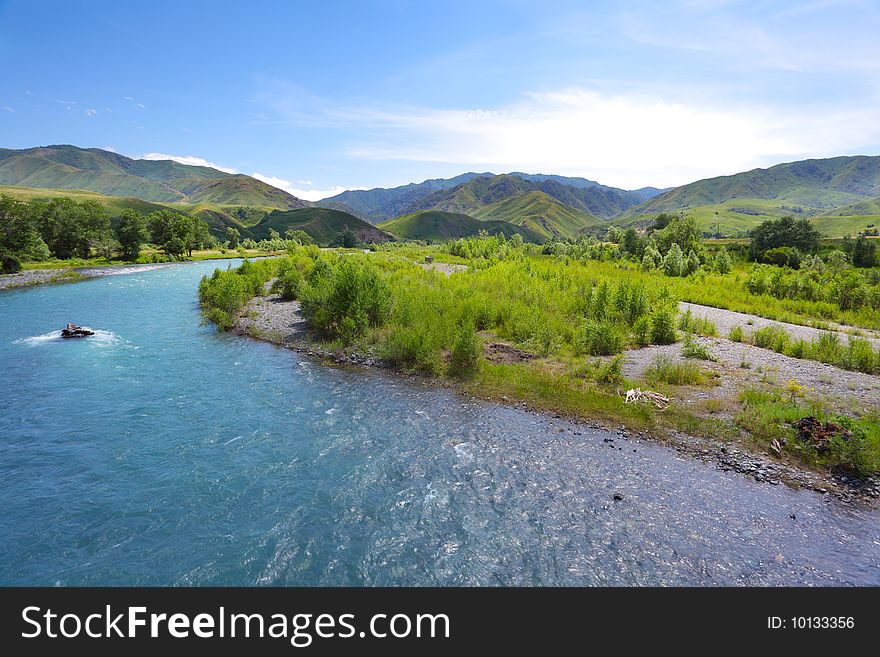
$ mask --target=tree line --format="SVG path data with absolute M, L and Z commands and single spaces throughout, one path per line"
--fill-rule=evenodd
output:
M 137 260 L 144 245 L 149 243 L 159 247 L 169 256 L 179 258 L 185 254 L 192 255 L 193 250 L 214 246 L 216 242 L 209 232 L 207 224 L 201 219 L 163 209 L 146 215 L 129 208 L 122 212 L 114 228 L 105 209 L 98 202 L 89 200 L 79 202 L 67 197 L 27 202 L 0 193 L 0 267 L 4 273 L 18 271 L 22 262 L 45 260 L 52 257 L 63 260 L 74 258 L 88 258 L 95 255 L 109 259 L 115 255 L 130 261 Z

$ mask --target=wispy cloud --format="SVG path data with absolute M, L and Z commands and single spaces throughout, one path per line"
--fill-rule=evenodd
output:
M 52 101 L 65 107 L 65 109 L 70 110 L 77 105 L 76 101 L 65 100 L 61 99 L 54 99 Z
M 10 113 L 14 113 L 15 109 L 9 106 L 3 105 L 1 107 L 0 105 L 0 110 L 3 110 Z
M 126 101 L 133 106 L 141 109 L 145 109 L 146 107 L 144 104 L 138 101 L 134 97 L 128 96 L 123 96 L 121 99 Z
M 779 108 L 756 105 L 719 105 L 631 93 L 615 93 L 575 88 L 525 94 L 519 102 L 493 109 L 441 109 L 412 106 L 365 105 L 317 100 L 302 95 L 288 96 L 271 105 L 282 122 L 343 131 L 348 140 L 347 155 L 355 159 L 396 162 L 430 162 L 502 170 L 550 171 L 584 176 L 625 187 L 678 185 L 696 179 L 772 164 L 782 160 L 836 155 L 880 145 L 880 103 Z
M 142 155 L 140 159 L 149 160 L 170 160 L 187 165 L 209 167 L 226 173 L 235 174 L 239 173 L 236 169 L 228 167 L 224 167 L 200 157 L 188 155 L 184 156 L 167 154 L 156 152 L 150 152 Z
M 283 190 L 301 199 L 309 201 L 316 201 L 336 195 L 344 191 L 352 189 L 364 189 L 362 188 L 353 188 L 338 186 L 328 189 L 302 189 L 294 187 L 290 181 L 274 176 L 268 176 L 255 171 L 251 177 Z M 297 184 L 312 185 L 312 181 L 297 181 Z
M 88 108 L 90 109 L 85 110 L 85 115 L 88 117 L 93 117 L 97 115 L 98 111 L 92 108 Z

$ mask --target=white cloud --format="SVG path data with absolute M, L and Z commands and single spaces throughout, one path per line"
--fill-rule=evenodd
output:
M 110 146 L 104 146 L 103 145 L 102 150 L 108 151 L 114 153 L 118 152 L 117 151 L 114 147 Z
M 297 180 L 296 182 L 297 184 L 310 186 L 314 183 L 310 180 Z
M 89 117 L 92 117 L 97 115 L 97 110 L 91 108 L 86 110 L 85 111 L 85 115 Z
M 202 158 L 194 156 L 186 156 L 172 155 L 155 152 L 143 154 L 140 159 L 149 160 L 170 160 L 187 165 L 209 167 L 226 173 L 235 174 L 240 172 L 232 168 L 224 167 Z
M 444 163 L 470 169 L 541 171 L 583 176 L 621 187 L 672 186 L 711 176 L 730 174 L 787 160 L 847 154 L 880 145 L 880 103 L 839 104 L 780 107 L 734 104 L 709 104 L 698 95 L 676 94 L 676 101 L 660 95 L 602 92 L 579 88 L 526 94 L 519 102 L 496 109 L 439 109 L 410 106 L 359 106 L 322 102 L 297 102 L 292 95 L 284 95 L 272 106 L 287 123 L 337 129 L 358 137 L 348 143 L 347 154 L 353 158 L 374 161 Z
M 267 176 L 255 171 L 251 177 L 283 190 L 301 199 L 309 201 L 316 201 L 336 195 L 344 191 L 352 189 L 364 189 L 362 188 L 349 188 L 341 186 L 337 186 L 330 189 L 319 190 L 317 189 L 300 189 L 292 187 L 292 182 L 273 176 Z M 311 185 L 311 181 L 297 181 L 297 183 Z
M 16 111 L 11 107 L 7 106 L 3 105 L 4 106 L 0 106 L 0 109 L 10 113 L 14 113 Z

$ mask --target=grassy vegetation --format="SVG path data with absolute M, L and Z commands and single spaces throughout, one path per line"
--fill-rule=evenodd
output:
M 705 375 L 699 367 L 691 361 L 674 361 L 671 357 L 664 355 L 658 355 L 653 360 L 651 364 L 645 371 L 645 379 L 649 382 L 655 384 L 664 384 L 676 386 L 699 385 L 705 381 Z
M 752 389 L 741 394 L 743 408 L 736 418 L 736 422 L 747 430 L 756 441 L 763 445 L 786 452 L 814 466 L 840 469 L 862 475 L 880 470 L 880 418 L 875 414 L 856 419 L 827 412 L 820 404 L 804 404 L 795 393 L 786 394 L 780 391 L 770 392 Z M 793 424 L 805 418 L 815 418 L 829 429 L 816 437 L 800 437 Z
M 802 339 L 794 340 L 784 328 L 777 326 L 765 326 L 753 332 L 748 341 L 758 347 L 772 350 L 778 353 L 798 359 L 808 359 L 837 366 L 844 369 L 871 374 L 880 372 L 880 350 L 876 351 L 868 340 L 856 336 L 848 335 L 844 341 L 837 332 L 825 332 L 811 342 Z M 747 341 L 740 329 L 736 335 L 742 341 Z

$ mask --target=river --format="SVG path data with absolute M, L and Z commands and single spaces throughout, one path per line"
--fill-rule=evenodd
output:
M 201 326 L 195 290 L 200 277 L 224 263 L 206 262 L 166 266 L 70 284 L 0 292 L 0 585 L 880 585 L 880 514 L 808 492 L 764 484 L 683 456 L 661 445 L 617 437 L 611 447 L 602 431 L 520 410 L 464 398 L 451 391 L 383 372 L 329 368 L 287 350 Z M 56 331 L 70 320 L 96 329 L 95 337 L 63 341 Z

